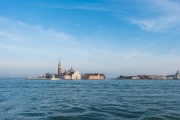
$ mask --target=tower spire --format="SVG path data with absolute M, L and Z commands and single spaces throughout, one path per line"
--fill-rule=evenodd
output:
M 61 64 L 61 59 L 60 57 L 59 64 Z

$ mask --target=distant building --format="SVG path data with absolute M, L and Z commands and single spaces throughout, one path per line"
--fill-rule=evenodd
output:
M 171 78 L 173 77 L 173 79 L 180 79 L 180 74 L 178 70 L 177 71 L 176 73 L 171 75 L 167 75 L 166 77 Z
M 54 74 L 54 76 L 55 78 L 64 79 L 64 75 L 63 74 L 59 75 L 58 74 Z
M 175 78 L 172 76 L 166 76 L 166 79 L 169 80 L 173 80 Z
M 148 79 L 158 79 L 158 76 L 156 75 L 148 75 Z
M 166 76 L 164 76 L 160 75 L 159 77 L 158 75 L 158 79 L 163 79 L 161 80 L 166 79 Z
M 150 78 L 146 75 L 136 75 L 141 79 L 148 79 Z
M 104 80 L 105 79 L 105 75 L 104 74 L 96 73 L 85 73 L 87 74 L 83 74 L 81 75 L 82 79 L 86 79 L 95 80 Z
M 132 79 L 141 79 L 137 76 L 133 76 Z
M 52 77 L 52 73 L 46 73 L 45 76 L 45 78 L 51 78 Z
M 86 74 L 81 74 L 81 79 L 88 79 L 88 75 Z
M 124 79 L 132 79 L 133 76 L 123 76 Z
M 79 71 L 74 71 L 71 66 L 71 70 L 70 68 L 67 72 L 65 69 L 64 75 L 64 79 L 81 79 L 81 73 L 80 75 Z
M 174 79 L 180 79 L 180 74 L 178 70 L 177 71 L 175 75 L 174 74 Z

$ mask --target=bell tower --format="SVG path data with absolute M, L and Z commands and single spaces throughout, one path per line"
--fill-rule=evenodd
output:
M 62 73 L 62 69 L 61 58 L 58 65 L 58 75 L 61 75 Z

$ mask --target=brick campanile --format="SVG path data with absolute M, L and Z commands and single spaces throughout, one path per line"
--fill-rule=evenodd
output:
M 58 75 L 61 75 L 62 73 L 62 66 L 61 61 L 60 59 L 58 66 Z

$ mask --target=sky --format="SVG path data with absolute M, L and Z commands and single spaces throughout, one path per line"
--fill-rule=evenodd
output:
M 63 71 L 72 68 L 79 71 L 81 74 L 88 73 L 104 73 L 107 78 L 114 78 L 120 75 L 166 75 L 173 74 L 180 69 L 180 1 L 178 0 L 52 0 L 0 0 L 0 77 L 16 77 L 37 76 L 47 72 L 52 73 L 57 73 L 58 65 L 60 58 L 62 62 Z

